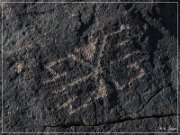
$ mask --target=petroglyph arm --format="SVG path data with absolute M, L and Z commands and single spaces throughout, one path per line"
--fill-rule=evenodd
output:
M 45 81 L 43 81 L 43 84 L 51 83 L 54 82 L 61 77 L 68 75 L 67 74 L 67 72 L 65 72 L 61 74 L 59 74 L 55 71 L 53 71 L 55 70 L 51 68 L 57 64 L 59 64 L 63 61 L 68 59 L 65 58 L 63 59 L 61 59 L 51 62 L 45 67 L 52 76 L 53 74 L 53 77 L 52 78 Z
M 52 93 L 62 93 L 70 87 L 72 87 L 87 80 L 92 76 L 92 73 L 89 74 L 85 76 L 81 77 L 80 77 L 74 80 L 66 85 L 61 86 L 61 88 L 59 89 L 53 90 Z

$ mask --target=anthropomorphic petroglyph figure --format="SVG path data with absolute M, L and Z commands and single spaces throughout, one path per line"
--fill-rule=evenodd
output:
M 107 96 L 107 89 L 104 78 L 102 77 L 103 69 L 101 64 L 106 50 L 105 49 L 107 45 L 108 47 L 108 43 L 107 41 L 109 37 L 114 36 L 119 34 L 126 29 L 129 29 L 129 26 L 122 25 L 119 30 L 105 35 L 100 46 L 100 48 L 97 55 L 96 65 L 95 66 L 89 63 L 94 59 L 94 56 L 96 52 L 97 46 L 98 38 L 93 42 L 90 43 L 86 46 L 81 47 L 83 48 L 77 48 L 75 49 L 75 53 L 72 53 L 68 54 L 67 58 L 58 60 L 53 62 L 50 62 L 46 68 L 53 76 L 54 77 L 43 82 L 44 84 L 51 83 L 63 76 L 66 76 L 67 74 L 66 72 L 59 74 L 52 69 L 52 67 L 56 65 L 57 63 L 60 64 L 63 60 L 68 59 L 75 61 L 85 66 L 87 66 L 91 68 L 91 72 L 87 75 L 84 76 L 80 78 L 77 78 L 69 83 L 59 87 L 52 91 L 52 93 L 59 94 L 57 93 L 62 94 L 66 93 L 70 87 L 72 87 L 86 81 L 91 78 L 94 78 L 96 83 L 97 89 L 91 93 L 91 96 L 84 101 L 80 107 L 73 109 L 72 105 L 71 104 L 76 100 L 78 100 L 78 97 L 74 97 L 70 99 L 64 103 L 60 104 L 57 105 L 58 109 L 64 109 L 64 108 L 68 109 L 69 114 L 73 114 L 83 108 L 89 107 L 88 106 L 88 105 L 92 100 L 96 100 L 105 98 Z M 117 91 L 123 90 L 125 87 L 125 85 L 129 85 L 129 86 L 135 81 L 143 77 L 145 73 L 143 69 L 140 68 L 137 62 L 135 63 L 127 66 L 127 68 L 139 70 L 139 74 L 135 77 L 130 79 L 127 83 L 127 84 L 120 85 L 111 75 L 112 81 Z M 135 51 L 125 55 L 123 58 L 118 58 L 118 61 L 126 60 L 127 59 L 140 52 Z M 119 44 L 118 47 L 123 47 L 127 45 L 129 41 L 129 40 L 126 39 Z M 84 57 L 84 59 L 80 58 L 74 54 L 77 53 L 81 53 Z M 116 62 L 117 61 L 110 61 L 110 65 Z

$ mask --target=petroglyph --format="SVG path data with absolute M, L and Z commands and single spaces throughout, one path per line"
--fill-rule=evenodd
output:
M 79 97 L 76 97 L 78 96 L 74 97 L 71 99 L 70 99 L 66 102 L 61 105 L 58 104 L 57 107 L 59 109 L 66 108 L 67 107 Z
M 94 58 L 94 56 L 96 52 L 96 45 L 98 40 L 97 39 L 93 42 L 90 42 L 88 45 L 84 46 L 81 48 L 77 48 L 74 50 L 78 53 L 81 53 L 84 57 L 86 61 L 92 61 Z
M 137 62 L 134 63 L 126 66 L 128 67 L 126 68 L 132 68 L 139 69 L 139 64 L 138 66 Z
M 119 30 L 105 35 L 102 41 L 99 51 L 97 51 L 97 47 L 97 43 L 99 39 L 97 39 L 93 42 L 90 43 L 86 46 L 81 47 L 83 48 L 76 48 L 74 53 L 72 53 L 68 54 L 67 58 L 62 59 L 49 63 L 46 67 L 46 68 L 53 76 L 53 78 L 43 82 L 44 83 L 51 83 L 55 81 L 61 77 L 67 75 L 66 71 L 60 75 L 51 68 L 57 64 L 60 64 L 63 60 L 68 59 L 75 61 L 78 63 L 88 67 L 92 70 L 89 74 L 82 77 L 79 77 L 64 85 L 52 91 L 53 94 L 64 94 L 74 86 L 86 81 L 91 78 L 95 80 L 97 89 L 93 91 L 89 97 L 78 107 L 74 109 L 73 110 L 72 103 L 76 100 L 78 100 L 78 97 L 74 97 L 70 99 L 61 105 L 58 105 L 58 108 L 61 109 L 65 108 L 68 110 L 69 114 L 73 114 L 82 109 L 88 107 L 89 103 L 93 100 L 105 99 L 103 98 L 107 96 L 108 96 L 107 91 L 105 79 L 102 76 L 103 71 L 101 63 L 102 63 L 102 59 L 106 50 L 105 48 L 108 46 L 107 39 L 112 36 L 119 34 L 126 29 L 129 29 L 129 26 L 122 25 Z M 130 85 L 135 81 L 143 77 L 145 73 L 143 69 L 140 68 L 137 62 L 134 63 L 130 65 L 127 65 L 127 69 L 135 69 L 139 71 L 139 74 L 128 81 L 127 80 L 127 84 L 120 84 L 117 82 L 111 74 L 111 80 L 113 83 L 117 91 L 120 91 L 124 89 L 126 85 Z M 117 59 L 118 60 L 110 61 L 110 67 L 111 69 L 111 65 L 117 62 L 125 60 L 131 57 L 135 54 L 140 53 L 139 51 L 135 51 L 124 55 L 122 58 L 122 56 Z M 125 39 L 125 40 L 121 42 L 118 46 L 119 47 L 123 47 L 129 44 L 129 40 Z M 96 64 L 95 66 L 89 63 L 88 64 L 88 60 L 90 63 L 94 58 L 95 52 L 99 53 L 97 55 Z M 78 53 L 84 55 L 84 59 L 78 57 L 75 53 Z
M 103 98 L 107 96 L 107 92 L 106 94 L 107 89 L 105 83 L 103 79 L 100 79 L 99 83 L 98 92 L 95 98 L 96 99 L 98 99 Z
M 68 54 L 68 58 L 69 58 L 77 62 L 86 66 L 90 68 L 93 68 L 93 66 L 86 62 L 82 59 L 79 58 L 73 54 Z
M 131 42 L 127 39 L 128 40 L 125 40 L 118 45 L 118 47 L 125 46 L 129 44 L 127 43 Z
M 30 3 L 26 2 L 18 3 L 3 3 L 3 19 L 2 48 L 3 61 L 1 63 L 3 70 L 2 74 L 3 96 L 3 131 L 8 132 L 48 132 L 52 132 L 56 133 L 61 132 L 133 132 L 162 132 L 158 125 L 165 127 L 176 127 L 177 106 L 176 102 L 177 88 L 177 63 L 177 34 L 176 30 L 177 4 L 140 3 L 111 3 L 61 2 L 47 3 L 35 1 Z
M 130 65 L 127 65 L 127 68 L 133 68 L 137 70 L 139 70 L 140 69 L 139 73 L 136 77 L 132 78 L 128 83 L 129 86 L 135 81 L 143 77 L 145 73 L 146 72 L 142 69 L 141 69 L 140 68 L 137 62 L 134 63 Z
M 52 93 L 62 93 L 70 87 L 72 87 L 80 83 L 89 79 L 93 74 L 91 73 L 86 76 L 82 77 L 81 77 L 72 81 L 73 82 L 66 84 L 68 85 L 61 86 L 61 88 L 56 90 L 52 91 Z
M 60 59 L 56 61 L 54 61 L 50 63 L 45 67 L 49 72 L 50 73 L 54 76 L 52 78 L 42 82 L 44 83 L 44 84 L 53 82 L 60 78 L 60 77 L 65 76 L 68 74 L 65 72 L 60 75 L 51 68 L 57 64 L 61 64 L 62 60 L 63 61 L 67 59 Z
M 112 76 L 112 81 L 114 84 L 116 88 L 116 90 L 118 90 L 119 91 L 124 89 L 125 85 L 120 85 Z
M 22 72 L 23 66 L 22 64 L 17 63 L 16 66 L 16 71 L 18 74 Z
M 28 52 L 29 51 L 33 49 L 33 44 L 29 44 L 25 46 L 25 48 Z

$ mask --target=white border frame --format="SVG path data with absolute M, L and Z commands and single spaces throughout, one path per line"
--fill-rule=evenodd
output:
M 2 55 L 2 61 L 1 59 L 2 65 L 2 97 L 2 129 L 1 133 L 4 134 L 4 133 L 11 134 L 33 134 L 35 133 L 40 134 L 44 133 L 45 134 L 49 133 L 54 134 L 60 133 L 69 134 L 83 134 L 87 133 L 92 134 L 100 134 L 98 133 L 107 134 L 111 133 L 114 134 L 127 134 L 125 133 L 134 134 L 144 134 L 153 133 L 155 134 L 166 133 L 164 134 L 168 133 L 175 134 L 179 133 L 179 110 L 178 106 L 179 106 L 178 100 L 179 96 L 179 56 L 179 49 L 178 44 L 179 46 L 179 38 L 178 40 L 179 34 L 179 20 L 178 15 L 179 9 L 178 5 L 179 6 L 178 2 L 145 2 L 98 2 L 94 1 L 90 2 L 82 2 L 84 1 L 78 2 L 66 2 L 60 1 L 58 2 L 1 2 L 2 16 L 2 45 L 1 49 Z M 5 3 L 41 3 L 39 4 L 46 3 L 48 4 L 52 3 L 63 4 L 67 3 L 82 4 L 84 3 L 89 4 L 93 4 L 104 3 L 108 4 L 125 3 L 151 3 L 149 4 L 158 3 L 176 3 L 177 5 L 177 128 L 177 132 L 4 132 L 3 129 L 3 92 L 4 88 L 3 81 L 3 4 Z

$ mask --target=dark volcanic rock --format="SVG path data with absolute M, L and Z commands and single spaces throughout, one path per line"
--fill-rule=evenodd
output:
M 177 132 L 177 22 L 177 3 L 128 3 L 58 3 L 5 3 L 3 7 L 3 111 L 3 131 L 7 132 Z

